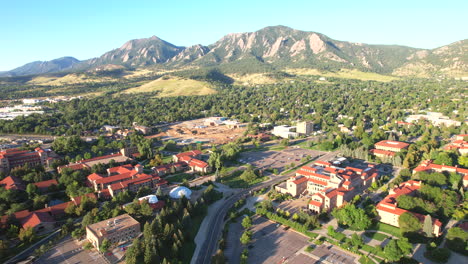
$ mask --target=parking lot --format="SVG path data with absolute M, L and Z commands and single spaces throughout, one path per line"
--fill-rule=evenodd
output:
M 109 262 L 102 257 L 102 255 L 95 250 L 90 251 L 84 250 L 80 244 L 76 240 L 72 238 L 67 238 L 60 242 L 53 248 L 40 257 L 38 260 L 33 263 L 38 264 L 57 264 L 61 263 L 74 264 L 80 263 L 81 264 L 89 263 L 100 264 L 109 264 Z
M 239 161 L 243 163 L 248 163 L 258 168 L 263 168 L 276 169 L 280 172 L 283 171 L 285 166 L 294 163 L 296 166 L 302 163 L 301 160 L 309 155 L 313 159 L 319 156 L 326 154 L 327 152 L 297 148 L 292 147 L 279 151 L 268 150 L 268 151 L 255 151 L 241 153 Z
M 258 264 L 263 263 L 280 263 L 292 257 L 300 250 L 308 244 L 308 237 L 307 237 L 289 229 L 285 229 L 285 227 L 277 224 L 262 217 L 255 217 L 253 220 L 252 232 L 253 230 L 252 243 L 253 247 L 249 249 L 248 263 Z
M 340 249 L 336 246 L 326 243 L 319 246 L 315 249 L 312 252 L 312 254 L 318 257 L 320 261 L 325 262 L 325 261 L 329 263 L 335 263 L 352 264 L 356 263 L 357 257 L 348 252 L 345 251 Z

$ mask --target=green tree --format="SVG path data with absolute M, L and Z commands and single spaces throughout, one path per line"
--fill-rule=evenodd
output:
M 412 213 L 406 212 L 401 215 L 400 216 L 398 220 L 399 221 L 399 225 L 401 229 L 402 233 L 411 232 L 416 232 L 420 230 L 421 228 L 421 224 L 417 217 L 415 217 Z
M 250 217 L 247 216 L 243 218 L 242 223 L 241 223 L 243 227 L 247 230 L 248 229 L 252 226 L 252 221 Z
M 34 229 L 31 227 L 27 227 L 25 228 L 21 228 L 19 232 L 18 238 L 25 243 L 32 243 L 36 237 Z
M 446 238 L 447 240 L 446 244 L 448 248 L 452 250 L 463 254 L 467 254 L 468 252 L 467 248 L 468 244 L 468 232 L 466 232 L 462 229 L 459 227 L 453 227 L 448 230 L 448 232 Z
M 459 156 L 458 159 L 458 164 L 466 168 L 468 168 L 468 156 Z
M 365 230 L 371 223 L 371 219 L 366 215 L 365 210 L 361 208 L 356 208 L 355 204 L 347 204 L 340 208 L 333 210 L 332 215 L 337 219 L 339 223 L 350 226 L 353 230 Z
M 29 197 L 33 197 L 38 194 L 38 187 L 35 185 L 31 183 L 29 183 L 26 188 L 26 192 L 28 193 Z
M 246 182 L 249 183 L 253 182 L 257 177 L 257 176 L 251 165 L 247 165 L 247 169 L 240 175 L 240 178 Z
M 137 239 L 134 239 L 132 244 L 127 250 L 125 256 L 125 262 L 128 264 L 137 264 L 139 263 L 139 259 L 142 257 L 143 253 L 142 244 L 139 238 L 135 238 Z
M 99 248 L 99 249 L 101 252 L 105 252 L 109 249 L 111 245 L 109 240 L 106 237 L 102 242 Z
M 395 240 L 390 240 L 384 248 L 384 253 L 386 257 L 386 259 L 392 262 L 396 262 L 400 260 L 403 257 L 411 252 L 412 247 L 410 243 L 408 242 L 406 238 Z
M 240 238 L 241 243 L 244 245 L 248 244 L 251 240 L 251 235 L 252 235 L 250 231 L 244 231 L 244 232 Z

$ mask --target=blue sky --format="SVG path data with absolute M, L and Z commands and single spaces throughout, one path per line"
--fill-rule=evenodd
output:
M 422 48 L 433 48 L 445 45 L 468 37 L 468 1 L 459 0 L 433 1 L 406 0 L 380 1 L 349 0 L 345 1 L 307 0 L 302 1 L 292 0 L 285 1 L 245 0 L 230 1 L 198 0 L 161 1 L 79 0 L 0 0 L 0 71 L 9 70 L 35 60 L 49 60 L 65 56 L 73 56 L 81 60 L 99 56 L 105 52 L 119 47 L 127 40 L 155 35 L 176 45 L 185 46 L 196 44 L 209 45 L 228 33 L 254 31 L 266 26 L 283 25 L 302 30 L 322 33 L 334 39 L 373 44 L 396 44 Z

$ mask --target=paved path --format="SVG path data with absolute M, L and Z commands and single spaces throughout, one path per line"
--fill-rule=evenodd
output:
M 196 247 L 194 254 L 190 263 L 194 264 L 197 259 L 203 244 L 206 239 L 207 239 L 208 231 L 211 227 L 210 223 L 211 223 L 216 216 L 216 214 L 224 205 L 227 199 L 233 194 L 239 191 L 238 189 L 231 189 L 224 185 L 219 183 L 215 183 L 217 190 L 223 192 L 223 199 L 220 200 L 211 205 L 208 209 L 208 212 L 205 218 L 204 218 L 196 236 L 194 240 Z

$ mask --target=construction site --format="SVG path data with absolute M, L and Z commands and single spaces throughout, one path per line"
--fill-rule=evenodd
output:
M 181 122 L 161 128 L 161 132 L 150 137 L 158 137 L 165 141 L 168 140 L 173 140 L 180 144 L 206 143 L 219 144 L 224 144 L 230 142 L 243 135 L 248 125 L 239 122 L 220 117 L 212 117 L 210 118 L 205 118 Z

